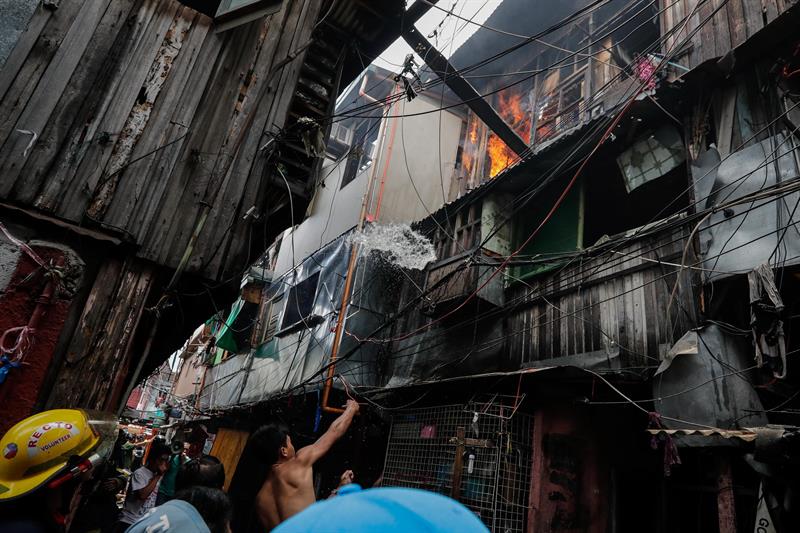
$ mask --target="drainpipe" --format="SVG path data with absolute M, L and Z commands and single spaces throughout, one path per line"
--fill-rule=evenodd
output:
M 35 331 L 45 313 L 46 309 L 52 302 L 56 287 L 56 283 L 52 276 L 47 282 L 40 296 L 37 300 L 37 304 L 27 325 L 29 329 Z M 58 259 L 54 265 L 55 269 L 61 268 L 63 265 L 62 259 Z
M 335 374 L 335 362 L 337 358 L 343 332 L 343 326 L 349 303 L 350 293 L 354 276 L 355 266 L 359 251 L 358 243 L 353 243 L 349 260 L 340 308 L 335 329 L 333 342 L 329 359 L 329 365 L 321 399 L 321 408 L 323 412 L 341 414 L 345 409 L 329 406 L 328 404 Z M 377 171 L 377 163 L 370 174 L 370 178 L 362 198 L 362 204 L 356 231 L 360 231 L 363 229 Z M 385 139 L 388 116 L 392 106 L 387 106 L 384 115 L 379 138 Z M 364 81 L 359 94 L 372 98 L 362 92 Z M 380 153 L 384 142 L 380 143 L 378 153 Z
M 377 221 L 379 217 L 383 197 L 384 189 L 390 161 L 392 156 L 393 148 L 398 119 L 393 117 L 391 131 L 381 178 L 375 210 L 372 218 Z M 399 87 L 396 83 L 395 90 Z
M 53 276 L 56 274 L 50 274 L 49 278 L 36 301 L 36 305 L 25 327 L 18 327 L 10 329 L 5 333 L 7 334 L 15 330 L 19 330 L 17 337 L 16 344 L 20 345 L 20 351 L 22 350 L 21 346 L 25 337 L 28 337 L 29 346 L 28 350 L 34 346 L 35 339 L 30 339 L 30 336 L 35 333 L 47 309 L 52 303 L 57 283 Z M 57 269 L 63 266 L 62 259 L 57 259 L 53 266 Z M 19 356 L 19 352 L 15 355 Z

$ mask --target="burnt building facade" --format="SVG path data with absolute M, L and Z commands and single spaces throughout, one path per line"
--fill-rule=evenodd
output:
M 372 164 L 336 145 L 335 164 L 375 174 L 365 184 L 361 214 L 341 236 L 326 234 L 336 195 L 326 192 L 322 221 L 283 234 L 243 283 L 242 300 L 251 302 L 256 321 L 248 347 L 210 369 L 202 408 L 220 434 L 219 450 L 243 446 L 247 432 L 276 416 L 291 424 L 299 442 L 311 441 L 349 394 L 368 403 L 351 436 L 317 469 L 318 494 L 324 494 L 342 466 L 355 469 L 360 484 L 417 487 L 452 495 L 472 509 L 492 531 L 583 532 L 792 531 L 795 523 L 799 382 L 792 362 L 799 347 L 793 331 L 800 255 L 797 206 L 800 202 L 798 10 L 794 2 L 710 1 L 510 2 L 503 3 L 461 48 L 446 59 L 419 31 L 408 26 L 400 34 L 427 62 L 413 77 L 399 67 L 395 101 L 359 102 L 349 116 L 402 115 L 393 103 L 408 98 L 409 85 L 421 101 L 436 93 L 461 130 L 447 149 L 456 156 L 446 180 L 438 169 L 407 171 L 427 214 L 409 217 L 410 226 L 392 234 L 370 208 L 391 143 L 391 127 L 379 131 Z M 436 123 L 414 133 L 436 150 Z M 406 244 L 394 248 L 374 237 L 390 235 Z

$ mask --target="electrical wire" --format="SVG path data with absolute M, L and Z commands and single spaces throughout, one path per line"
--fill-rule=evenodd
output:
M 591 10 L 598 4 L 609 0 L 597 0 L 572 14 L 546 29 L 523 41 L 507 48 L 466 68 L 456 70 L 452 72 L 451 77 L 461 76 L 499 59 L 533 42 L 535 38 L 540 38 L 561 28 L 579 18 Z M 538 70 L 534 73 L 509 85 L 504 86 L 491 92 L 479 95 L 475 99 L 482 98 L 506 89 L 533 77 L 531 76 L 557 67 L 571 56 L 567 56 L 544 68 Z M 643 12 L 657 0 L 651 0 L 647 5 L 629 17 L 618 26 L 587 45 L 583 49 L 590 47 L 600 42 L 629 21 Z M 336 114 L 330 118 L 338 118 L 350 116 L 359 116 L 348 114 L 352 112 L 364 111 L 376 105 L 383 105 L 380 101 L 351 110 L 344 114 Z M 440 79 L 423 86 L 425 90 L 429 89 L 447 81 L 447 76 L 444 80 Z M 404 98 L 402 92 L 391 96 L 384 100 Z M 672 4 L 667 6 L 658 13 L 660 13 L 682 0 L 673 0 Z M 460 103 L 442 108 L 448 109 L 471 101 L 467 100 Z M 439 111 L 439 109 L 433 109 L 419 114 L 425 114 Z M 710 0 L 700 0 L 701 4 Z
M 583 161 L 573 176 L 564 188 L 561 194 L 540 223 L 511 255 L 504 259 L 500 266 L 492 272 L 481 285 L 467 296 L 458 306 L 430 322 L 412 331 L 392 337 L 391 341 L 397 341 L 405 339 L 427 329 L 454 314 L 464 307 L 506 267 L 512 258 L 526 247 L 552 217 L 567 196 L 591 158 L 599 149 L 603 142 L 611 133 L 613 129 L 619 122 L 635 100 L 636 95 L 642 93 L 660 69 L 672 55 L 668 54 L 646 79 L 642 81 L 636 93 L 616 116 L 587 157 Z M 700 4 L 698 3 L 684 22 L 684 28 Z M 719 6 L 724 6 L 725 0 Z M 698 31 L 702 24 L 698 26 Z

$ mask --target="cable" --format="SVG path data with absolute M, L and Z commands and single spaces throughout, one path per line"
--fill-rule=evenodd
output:
M 609 297 L 604 300 L 594 302 L 590 305 L 581 308 L 570 314 L 571 317 L 587 309 L 623 296 L 628 293 L 632 292 L 652 283 L 659 281 L 671 275 L 673 275 L 670 273 L 655 278 L 651 281 L 645 283 Z M 527 328 L 517 332 L 503 336 L 498 339 L 494 339 L 486 342 L 486 344 L 493 343 L 526 331 L 527 331 Z M 761 236 L 755 238 L 737 248 L 743 247 L 772 234 L 776 233 L 781 230 L 779 229 Z M 566 317 L 562 317 L 559 319 L 555 319 L 538 325 L 541 326 L 553 323 Z M 430 341 L 430 336 L 422 341 L 420 343 Z M 729 250 L 721 253 L 728 253 L 735 250 Z M 712 259 L 710 258 L 706 258 L 705 260 Z M 418 355 L 419 351 L 414 354 Z
M 546 29 L 527 39 L 463 69 L 459 69 L 453 72 L 452 77 L 462 75 L 501 58 L 541 37 L 559 29 L 579 18 L 600 4 L 609 0 L 597 0 L 579 10 Z M 627 22 L 642 13 L 657 0 L 651 0 L 647 5 L 618 26 L 587 45 L 583 49 L 598 43 Z M 515 85 L 533 77 L 529 76 L 515 82 L 483 95 L 478 95 L 476 99 L 485 97 Z M 556 67 L 570 57 L 567 56 L 547 67 L 536 71 L 536 73 L 541 73 Z M 424 89 L 428 89 L 441 83 L 445 83 L 448 78 L 438 80 L 424 86 Z M 660 13 L 682 0 L 675 0 L 659 12 Z M 398 99 L 403 97 L 402 93 L 389 97 Z M 367 105 L 355 109 L 358 111 L 371 107 Z M 442 108 L 446 109 L 460 105 L 456 104 Z M 437 112 L 439 109 L 421 113 Z M 700 0 L 701 4 L 710 0 Z M 337 118 L 344 115 L 338 115 L 331 118 Z M 468 103 L 468 100 L 461 103 Z
M 583 161 L 554 204 L 536 228 L 510 256 L 504 260 L 482 284 L 462 301 L 458 306 L 425 325 L 410 332 L 393 337 L 392 341 L 402 340 L 426 329 L 452 315 L 468 304 L 492 279 L 504 269 L 512 258 L 526 247 L 552 217 L 558 208 L 563 202 L 589 161 L 622 118 L 624 114 L 635 100 L 635 94 L 618 114 L 609 127 L 589 154 Z M 639 86 L 636 95 L 642 92 L 650 81 L 670 57 L 668 55 Z M 698 3 L 695 8 L 686 19 L 684 26 L 686 25 L 700 4 Z M 721 8 L 727 0 L 720 4 Z M 698 29 L 703 26 L 699 24 Z

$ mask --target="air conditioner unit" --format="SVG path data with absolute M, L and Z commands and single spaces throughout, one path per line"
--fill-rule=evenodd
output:
M 330 135 L 330 140 L 340 143 L 347 146 L 351 144 L 353 136 L 353 130 L 338 123 L 332 124 Z

